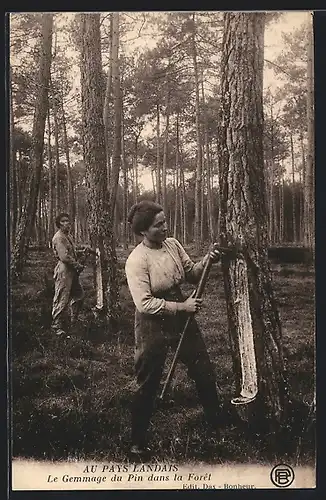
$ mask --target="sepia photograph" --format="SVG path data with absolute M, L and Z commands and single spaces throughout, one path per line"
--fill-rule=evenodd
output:
M 136 11 L 115 12 L 9 12 L 8 17 L 8 194 L 9 316 L 7 337 L 9 349 L 9 418 L 11 490 L 227 490 L 316 488 L 315 191 L 314 16 L 313 11 Z

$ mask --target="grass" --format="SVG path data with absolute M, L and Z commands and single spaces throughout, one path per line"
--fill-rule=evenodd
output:
M 95 325 L 90 312 L 95 299 L 91 268 L 86 268 L 80 277 L 87 295 L 77 335 L 65 340 L 54 338 L 50 331 L 52 297 L 44 287 L 44 274 L 51 275 L 55 262 L 50 251 L 31 251 L 22 280 L 12 285 L 11 371 L 13 456 L 50 460 L 67 459 L 107 459 L 120 462 L 127 461 L 130 435 L 130 404 L 134 387 L 133 372 L 133 304 L 127 288 L 123 267 L 128 252 L 119 250 L 122 307 L 124 312 L 120 330 L 114 334 Z M 289 385 L 293 402 L 287 424 L 278 437 L 257 426 L 253 429 L 240 421 L 230 411 L 221 429 L 222 441 L 218 443 L 207 435 L 202 413 L 194 387 L 182 365 L 178 365 L 171 391 L 171 401 L 163 407 L 157 407 L 150 428 L 150 437 L 156 461 L 201 462 L 283 462 L 296 464 L 313 463 L 315 455 L 315 421 L 313 407 L 314 383 L 314 270 L 304 265 L 273 265 L 273 282 L 282 322 L 285 360 Z M 222 399 L 228 402 L 233 394 L 234 384 L 227 328 L 226 309 L 220 266 L 214 266 L 205 293 L 205 306 L 198 317 L 211 358 L 215 366 L 217 384 Z M 190 292 L 193 288 L 186 284 L 183 291 Z M 170 366 L 171 353 L 165 365 Z M 188 252 L 196 259 L 192 248 Z

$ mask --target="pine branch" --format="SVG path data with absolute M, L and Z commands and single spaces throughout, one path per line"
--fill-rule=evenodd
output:
M 296 80 L 297 82 L 297 77 L 295 78 L 283 68 L 275 63 L 269 60 L 265 59 L 264 60 L 265 62 L 274 66 L 281 72 L 287 75 L 291 80 Z M 302 79 L 301 79 L 302 81 L 304 80 Z

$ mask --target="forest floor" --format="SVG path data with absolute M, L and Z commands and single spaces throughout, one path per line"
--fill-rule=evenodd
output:
M 121 289 L 120 295 L 122 308 L 120 330 L 114 334 L 96 326 L 92 320 L 91 309 L 95 302 L 91 265 L 82 272 L 81 280 L 87 295 L 78 330 L 70 339 L 57 338 L 50 331 L 52 297 L 44 287 L 44 274 L 51 275 L 55 263 L 51 251 L 31 251 L 22 279 L 13 285 L 11 291 L 11 371 L 13 458 L 24 457 L 50 460 L 69 459 L 108 460 L 120 462 L 128 460 L 130 432 L 130 406 L 133 388 L 133 355 L 134 351 L 133 322 L 134 307 L 128 290 L 124 273 L 124 263 L 129 252 L 118 248 Z M 287 422 L 280 437 L 258 427 L 254 431 L 230 413 L 221 428 L 222 441 L 207 437 L 202 413 L 192 381 L 188 379 L 185 368 L 178 364 L 171 392 L 171 400 L 167 406 L 157 407 L 150 428 L 151 445 L 155 452 L 154 461 L 183 462 L 212 462 L 291 463 L 295 465 L 313 463 L 315 456 L 315 418 L 313 409 L 315 348 L 314 325 L 314 268 L 303 264 L 273 264 L 273 283 L 283 329 L 284 353 L 289 388 L 292 401 Z M 222 401 L 229 402 L 234 392 L 233 373 L 227 328 L 226 307 L 220 265 L 215 265 L 212 270 L 204 296 L 205 306 L 198 315 L 198 322 L 202 330 L 211 359 L 215 366 L 217 385 Z M 196 260 L 194 250 L 188 247 L 189 254 Z M 190 292 L 193 288 L 185 285 L 184 292 Z M 165 365 L 170 367 L 171 355 Z

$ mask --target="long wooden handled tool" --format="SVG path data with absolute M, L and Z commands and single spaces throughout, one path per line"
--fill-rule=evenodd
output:
M 176 350 L 167 376 L 163 386 L 163 388 L 159 398 L 162 402 L 171 383 L 172 378 L 174 374 L 180 351 L 182 344 L 187 332 L 188 327 L 193 316 L 193 313 L 190 313 L 188 317 L 184 327 Z M 209 257 L 206 263 L 204 268 L 199 282 L 197 287 L 195 291 L 191 296 L 194 298 L 201 298 L 207 281 L 211 266 L 213 261 L 211 257 Z

